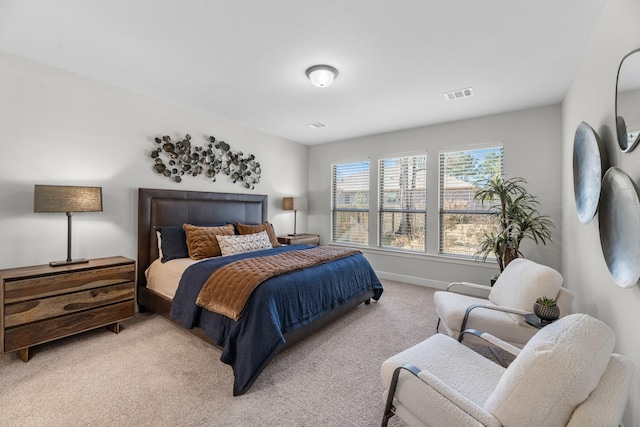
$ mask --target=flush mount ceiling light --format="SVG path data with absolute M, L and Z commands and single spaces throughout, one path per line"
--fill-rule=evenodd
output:
M 327 87 L 331 85 L 338 74 L 337 69 L 331 66 L 327 65 L 316 65 L 307 69 L 306 72 L 307 77 L 308 77 L 313 85 L 319 87 Z

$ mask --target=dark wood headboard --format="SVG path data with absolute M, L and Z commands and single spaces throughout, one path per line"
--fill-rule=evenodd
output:
M 157 259 L 159 254 L 155 226 L 181 225 L 187 223 L 197 225 L 227 223 L 235 223 L 258 224 L 267 220 L 268 200 L 266 195 L 205 192 L 140 188 L 138 196 L 138 230 L 137 287 L 146 287 L 146 280 L 144 272 L 153 260 Z

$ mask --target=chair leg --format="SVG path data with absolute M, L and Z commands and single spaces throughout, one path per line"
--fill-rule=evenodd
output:
M 436 333 L 439 333 L 439 327 L 441 320 L 439 317 L 438 320 L 436 328 Z
M 390 387 L 384 411 L 382 420 L 381 427 L 387 427 L 389 419 L 395 415 L 395 409 L 392 404 L 393 400 L 393 397 L 395 393 L 395 386 L 397 383 L 397 376 L 395 372 L 392 380 L 393 390 Z
M 383 421 L 382 419 L 381 427 L 387 427 L 389 419 L 394 415 L 393 411 L 388 412 L 390 413 L 385 413 L 383 416 Z
M 393 401 L 395 394 L 400 373 L 402 370 L 406 370 L 417 376 L 420 371 L 417 367 L 409 364 L 406 364 L 395 369 L 392 378 L 389 388 L 387 400 L 385 406 L 381 427 L 387 427 L 390 418 L 395 415 L 395 409 L 393 406 Z

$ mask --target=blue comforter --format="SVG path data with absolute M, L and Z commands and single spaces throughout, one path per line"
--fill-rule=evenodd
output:
M 266 256 L 296 250 L 310 249 L 315 246 L 303 245 L 293 245 L 231 256 L 214 258 L 197 263 L 185 270 L 174 298 L 170 316 L 187 328 L 200 327 L 222 350 L 221 361 L 232 366 L 234 374 L 233 395 L 240 395 L 246 392 L 268 363 L 285 343 L 284 334 L 309 323 L 364 292 L 374 290 L 374 300 L 379 300 L 383 290 L 382 286 L 371 266 L 362 254 L 357 254 L 305 269 L 268 279 L 254 290 L 239 321 L 235 321 L 227 317 L 201 308 L 195 302 L 200 291 L 206 281 L 215 270 L 236 260 L 252 257 Z

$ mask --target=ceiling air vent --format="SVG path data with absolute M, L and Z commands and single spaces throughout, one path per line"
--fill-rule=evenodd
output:
M 444 94 L 447 100 L 451 101 L 468 97 L 473 96 L 473 89 L 471 88 L 464 88 L 466 89 L 461 89 L 449 92 Z
M 325 124 L 320 122 L 315 122 L 307 124 L 308 127 L 312 128 L 317 129 L 325 127 Z

